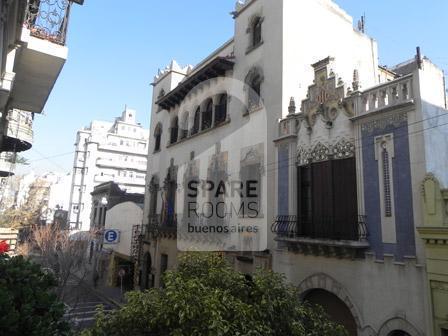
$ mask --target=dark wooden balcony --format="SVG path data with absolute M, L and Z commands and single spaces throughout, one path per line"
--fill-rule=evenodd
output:
M 311 220 L 292 215 L 286 216 L 277 216 L 271 228 L 272 232 L 278 236 L 274 239 L 279 242 L 279 246 L 301 253 L 306 254 L 356 258 L 363 257 L 363 251 L 369 248 L 369 244 L 367 240 L 368 234 L 365 216 L 359 216 L 351 220 L 341 221 L 337 221 L 332 218 L 323 218 Z

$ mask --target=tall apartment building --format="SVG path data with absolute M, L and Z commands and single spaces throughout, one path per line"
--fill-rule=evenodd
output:
M 129 193 L 144 193 L 147 164 L 147 154 L 148 130 L 144 129 L 136 120 L 136 111 L 126 108 L 123 112 L 121 117 L 116 118 L 115 122 L 99 121 L 92 121 L 90 126 L 77 132 L 76 143 L 69 209 L 69 220 L 71 229 L 75 230 L 88 231 L 90 227 L 91 201 L 91 193 L 96 186 L 102 183 L 112 181 L 118 184 L 120 188 Z
M 367 336 L 430 335 L 432 331 L 423 244 L 416 234 L 416 227 L 421 226 L 421 182 L 427 173 L 434 173 L 445 187 L 447 179 L 446 162 L 448 132 L 442 121 L 447 116 L 442 72 L 420 53 L 411 61 L 389 68 L 378 66 L 378 44 L 363 32 L 362 22 L 356 30 L 352 18 L 331 0 L 246 0 L 237 2 L 233 17 L 235 21 L 234 37 L 194 67 L 180 67 L 175 61 L 155 76 L 149 145 L 149 155 L 143 226 L 132 236 L 138 262 L 140 288 L 160 286 L 164 271 L 174 267 L 185 240 L 189 240 L 197 249 L 222 250 L 238 270 L 250 274 L 258 267 L 269 268 L 284 274 L 289 281 L 300 289 L 301 299 L 322 305 L 330 316 L 347 327 L 349 334 Z M 208 212 L 232 205 L 238 209 L 248 195 L 233 196 L 232 187 L 248 180 L 256 180 L 256 217 L 238 213 L 235 218 L 219 220 Z M 192 235 L 190 229 L 217 233 L 220 228 L 259 228 L 258 232 L 246 231 L 235 240 L 224 230 L 222 235 Z M 218 182 L 231 188 L 219 194 L 210 186 Z M 198 187 L 191 194 L 190 182 Z
M 73 0 L 60 2 L 56 1 L 24 0 L 1 0 L 0 5 L 0 111 L 1 116 L 0 129 L 0 177 L 7 177 L 14 174 L 16 158 L 16 153 L 29 150 L 33 141 L 33 125 L 34 115 L 41 113 L 67 58 L 68 52 L 66 37 L 69 24 L 70 10 L 73 3 L 83 4 L 83 0 Z

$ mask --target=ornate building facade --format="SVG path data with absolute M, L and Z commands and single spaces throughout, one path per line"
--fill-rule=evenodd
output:
M 238 2 L 234 11 L 235 31 L 231 39 L 196 66 L 181 67 L 174 61 L 155 77 L 151 119 L 143 225 L 134 231 L 132 247 L 137 263 L 136 281 L 141 288 L 163 285 L 163 272 L 176 266 L 178 254 L 189 248 L 224 251 L 237 270 L 250 274 L 258 267 L 269 268 L 286 275 L 288 280 L 301 289 L 302 299 L 322 304 L 332 317 L 344 324 L 352 335 L 427 335 L 431 329 L 423 245 L 416 235 L 416 228 L 422 220 L 420 200 L 415 195 L 426 172 L 435 171 L 446 179 L 443 169 L 444 155 L 428 159 L 435 150 L 433 144 L 444 144 L 445 135 L 427 130 L 428 122 L 437 124 L 437 116 L 444 114 L 443 74 L 426 59 L 420 57 L 391 69 L 378 66 L 377 43 L 361 31 L 353 29 L 353 19 L 331 0 L 295 1 L 248 0 Z M 210 197 L 209 182 L 231 182 L 257 180 L 256 216 L 237 216 L 238 226 L 263 228 L 257 233 L 249 232 L 223 240 L 197 235 L 187 247 L 182 239 L 192 225 L 233 227 L 233 222 L 206 216 L 206 210 L 192 223 L 188 205 L 209 203 L 213 209 L 219 204 L 240 204 L 247 200 L 244 195 L 233 197 L 227 194 Z M 187 193 L 192 182 L 197 186 L 197 193 Z
M 420 193 L 422 180 L 426 173 L 435 171 L 445 180 L 448 174 L 443 169 L 447 159 L 445 146 L 448 133 L 443 121 L 447 111 L 442 72 L 428 60 L 417 55 L 415 59 L 386 71 L 388 81 L 372 87 L 360 86 L 358 70 L 354 70 L 353 80 L 348 86 L 337 75 L 337 60 L 328 58 L 313 64 L 315 78 L 299 111 L 295 111 L 293 104 L 289 115 L 280 121 L 276 142 L 278 159 L 276 220 L 272 227 L 278 247 L 273 253 L 273 269 L 286 275 L 291 282 L 298 285 L 303 299 L 322 305 L 333 318 L 346 326 L 351 335 L 431 335 L 431 327 L 423 245 L 415 231 L 423 221 Z M 439 157 L 431 156 L 438 145 Z

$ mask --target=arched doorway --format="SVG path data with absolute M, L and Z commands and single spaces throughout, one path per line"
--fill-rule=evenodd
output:
M 322 289 L 312 289 L 306 293 L 303 300 L 312 304 L 320 305 L 333 321 L 344 326 L 348 332 L 349 336 L 357 336 L 357 325 L 355 320 L 350 310 L 345 303 L 334 294 Z
M 400 330 L 396 330 L 391 332 L 387 335 L 390 336 L 411 336 L 410 334 L 404 331 Z

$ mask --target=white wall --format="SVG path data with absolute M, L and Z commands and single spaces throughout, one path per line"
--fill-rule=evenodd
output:
M 283 107 L 283 116 L 285 116 L 290 97 L 295 97 L 299 109 L 301 100 L 306 99 L 307 87 L 313 83 L 314 73 L 311 65 L 329 56 L 334 57 L 337 69 L 333 69 L 337 76 L 342 78 L 345 83 L 351 86 L 353 79 L 353 73 L 356 68 L 359 72 L 360 80 L 364 88 L 378 84 L 378 59 L 377 43 L 366 35 L 354 30 L 352 17 L 340 8 L 333 2 L 329 0 L 299 1 L 295 0 L 283 0 L 284 4 L 283 11 L 284 18 L 283 23 L 283 93 L 282 97 Z
M 117 205 L 107 211 L 105 223 L 105 229 L 116 229 L 120 231 L 120 239 L 118 244 L 108 244 L 104 243 L 104 248 L 110 249 L 114 251 L 127 256 L 131 256 L 131 249 L 132 229 L 134 225 L 141 225 L 142 221 L 143 211 L 141 207 L 135 203 L 131 202 L 125 202 Z

